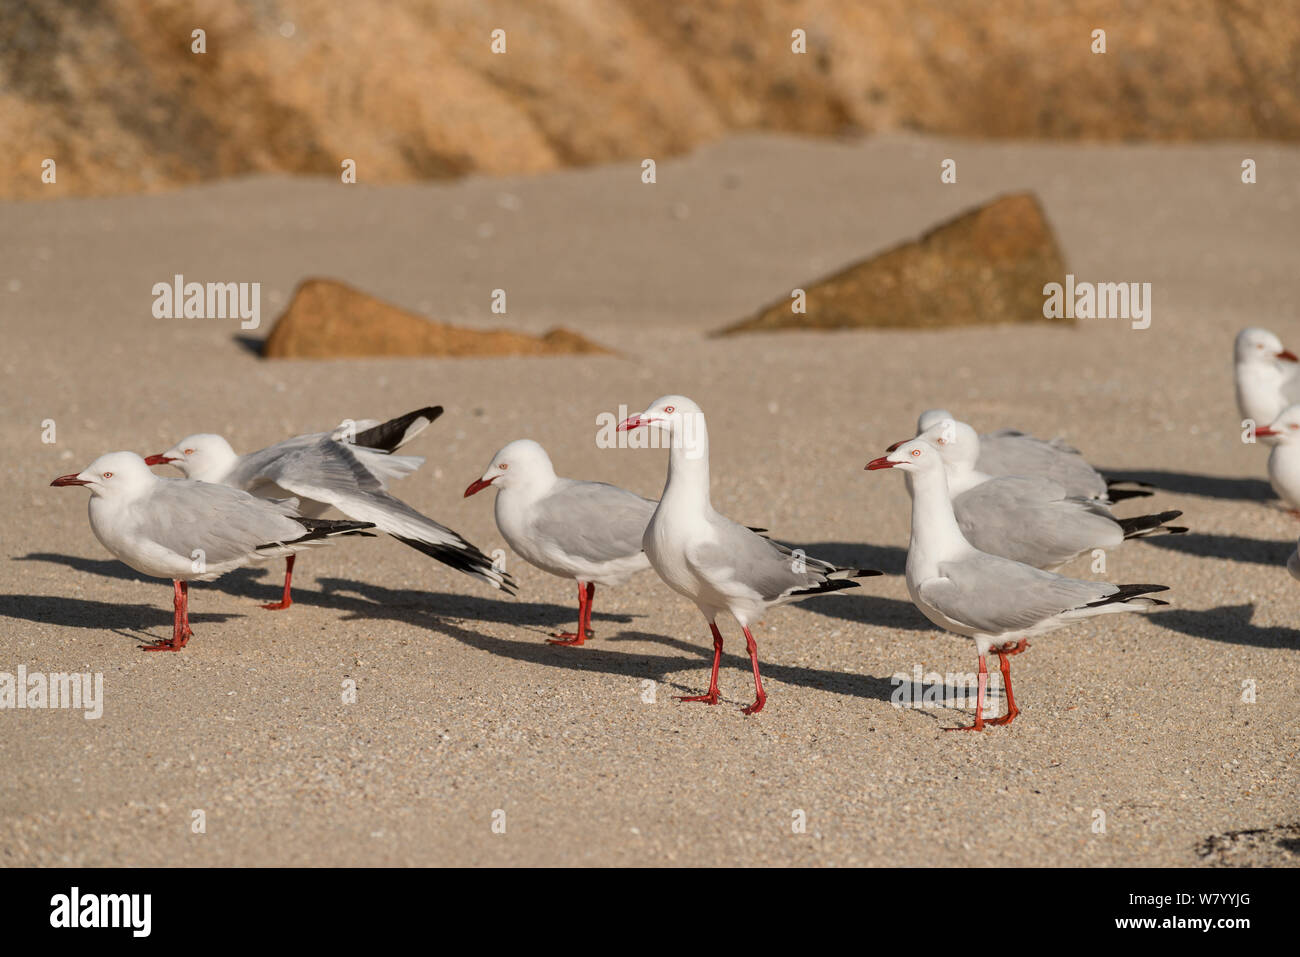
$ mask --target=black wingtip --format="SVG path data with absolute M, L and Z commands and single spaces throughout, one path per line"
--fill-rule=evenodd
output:
M 492 560 L 472 545 L 462 549 L 450 545 L 429 543 L 401 536 L 393 535 L 395 539 L 412 548 L 454 569 L 496 586 L 513 597 L 517 592 L 517 586 L 510 574 L 495 569 Z M 501 580 L 498 584 L 491 574 L 499 575 Z
M 444 410 L 442 406 L 430 406 L 410 412 L 361 432 L 356 435 L 354 442 L 358 447 L 375 449 L 391 453 L 395 451 L 408 440 L 408 433 L 412 424 L 420 419 L 427 419 L 430 424 L 442 415 Z
M 1111 503 L 1116 503 L 1120 501 L 1137 498 L 1151 497 L 1154 493 L 1152 491 L 1139 489 L 1118 489 L 1110 486 L 1107 491 L 1107 497 Z
M 1116 519 L 1122 530 L 1125 538 L 1129 538 L 1142 533 L 1152 531 L 1183 514 L 1181 510 L 1169 510 L 1164 512 L 1129 518 Z
M 1096 607 L 1109 604 L 1123 603 L 1136 597 L 1169 590 L 1169 586 L 1154 584 L 1127 584 L 1118 586 L 1118 591 L 1111 595 L 1097 601 L 1089 603 L 1083 607 Z M 1168 604 L 1170 603 L 1155 599 L 1149 599 L 1154 604 Z
M 839 578 L 835 579 L 827 579 L 807 588 L 789 592 L 789 598 L 819 594 L 851 588 L 860 587 L 856 581 L 850 579 Z
M 883 571 L 875 569 L 855 569 L 852 578 L 860 578 L 880 576 L 884 574 Z
M 276 548 L 315 541 L 331 537 L 344 536 L 376 537 L 365 530 L 375 528 L 375 523 L 344 520 L 315 519 L 295 516 L 291 518 L 306 530 L 306 534 L 298 538 L 282 542 L 272 542 L 257 546 L 258 549 Z

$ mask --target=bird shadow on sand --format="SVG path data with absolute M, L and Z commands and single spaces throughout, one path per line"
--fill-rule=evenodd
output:
M 831 563 L 841 568 L 850 567 L 879 570 L 888 575 L 902 575 L 905 571 L 907 549 L 895 546 L 883 546 L 849 542 L 822 542 L 802 543 L 771 535 L 773 539 L 793 548 L 801 549 L 807 556 Z
M 577 604 L 566 605 L 466 593 L 445 593 L 414 589 L 396 589 L 339 578 L 320 578 L 315 589 L 305 586 L 294 589 L 293 603 L 372 615 L 386 607 L 389 617 L 402 619 L 404 610 L 412 613 L 405 619 L 417 623 L 428 613 L 463 619 L 567 629 L 576 624 Z M 933 627 L 906 601 L 864 594 L 861 588 L 795 603 L 796 607 L 848 622 L 913 630 L 927 630 Z M 209 589 L 262 603 L 279 601 L 283 589 L 278 565 L 238 568 L 211 582 L 194 582 L 192 595 L 201 602 L 201 592 Z M 62 565 L 76 571 L 124 581 L 137 581 L 165 587 L 168 582 L 139 573 L 118 561 L 52 553 L 30 553 L 13 561 L 38 561 Z M 807 553 L 831 561 L 879 568 L 891 564 L 889 553 L 906 554 L 903 549 L 831 543 L 807 546 Z M 632 623 L 632 616 L 599 610 L 599 601 L 593 615 L 594 622 Z M 873 557 L 886 559 L 874 564 L 867 560 Z M 362 596 L 362 600 L 348 597 L 349 592 Z M 872 579 L 861 580 L 868 589 Z
M 553 630 L 576 624 L 577 606 L 474 595 L 399 589 L 340 578 L 318 578 L 317 589 L 296 589 L 293 603 L 336 610 L 353 619 L 389 619 L 439 631 L 471 647 L 519 661 L 545 666 L 626 676 L 630 679 L 651 679 L 692 694 L 706 685 L 712 647 L 704 627 L 699 643 L 647 632 L 624 630 L 610 636 L 609 625 L 631 624 L 637 616 L 595 610 L 592 621 L 598 637 L 581 648 L 558 647 L 543 640 Z M 171 625 L 170 601 L 163 601 L 165 581 L 142 575 L 117 561 L 35 552 L 16 560 L 53 562 L 81 572 L 160 585 L 160 601 L 155 605 L 104 603 L 54 596 L 0 595 L 0 615 L 78 627 L 124 630 Z M 780 682 L 888 702 L 896 687 L 890 678 L 805 667 L 763 664 L 763 673 Z M 201 590 L 210 589 L 258 601 L 277 601 L 282 591 L 278 574 L 267 579 L 269 567 L 238 569 L 214 581 L 192 585 L 191 608 L 202 601 Z M 912 610 L 910 603 L 867 596 L 865 600 L 831 595 L 806 604 L 845 603 L 842 612 L 829 612 L 847 620 L 880 623 L 877 617 L 861 610 L 886 608 L 886 620 Z M 513 639 L 484 635 L 463 625 L 474 620 L 519 626 L 525 637 Z M 651 641 L 673 648 L 676 655 L 657 655 L 613 650 L 613 646 L 625 641 Z M 723 665 L 748 673 L 750 665 L 740 635 L 728 635 L 728 644 L 738 643 L 742 653 L 723 652 Z M 668 678 L 689 669 L 694 660 L 700 665 L 700 688 Z M 231 615 L 191 611 L 191 622 L 224 621 Z M 921 619 L 898 627 L 931 627 Z
M 112 631 L 134 642 L 151 641 L 170 636 L 173 621 L 173 612 L 169 594 L 166 602 L 161 601 L 155 605 L 103 602 L 59 595 L 0 594 L 0 618 L 9 618 L 65 627 Z M 241 616 L 218 612 L 197 612 L 191 609 L 189 618 L 192 625 L 223 622 Z
M 1190 636 L 1221 642 L 1264 648 L 1279 648 L 1300 650 L 1300 630 L 1283 627 L 1262 627 L 1251 624 L 1256 606 L 1248 603 L 1239 605 L 1226 605 L 1206 610 L 1172 609 L 1147 614 L 1147 618 L 1156 624 Z
M 1237 478 L 1155 470 L 1122 470 L 1099 468 L 1100 472 L 1110 481 L 1137 481 L 1149 483 L 1156 487 L 1152 490 L 1157 495 L 1162 491 L 1222 499 L 1263 501 L 1276 497 L 1268 481 L 1256 478 Z
M 759 658 L 762 675 L 786 684 L 823 690 L 854 697 L 890 701 L 898 686 L 888 677 L 776 664 L 764 660 L 762 645 L 759 645 Z M 648 632 L 623 632 L 607 639 L 608 644 L 629 641 L 653 642 L 677 650 L 679 655 L 664 659 L 637 654 L 629 656 L 636 660 L 668 662 L 668 671 L 681 672 L 691 658 L 699 660 L 701 671 L 698 689 L 693 685 L 686 689 L 694 693 L 702 689 L 707 683 L 711 661 L 712 643 L 705 627 L 698 642 Z M 742 634 L 728 634 L 724 628 L 724 651 L 721 657 L 721 669 L 737 669 L 748 675 L 750 668 Z M 728 644 L 742 648 L 741 653 L 733 653 L 726 650 Z M 642 677 L 654 677 L 638 670 L 637 674 Z M 771 640 L 775 645 L 783 639 Z
M 421 615 L 434 611 L 456 617 L 508 622 L 525 617 L 540 624 L 558 626 L 577 618 L 576 600 L 572 609 L 559 605 L 417 590 L 394 590 L 336 578 L 317 579 L 316 589 L 305 585 L 293 589 L 293 604 L 339 610 L 351 613 L 374 612 L 384 606 L 391 610 L 390 617 L 418 622 Z M 282 596 L 281 565 L 273 564 L 235 569 L 212 581 L 191 583 L 191 603 L 201 602 L 203 591 L 213 591 L 262 603 L 277 602 Z M 47 553 L 32 553 L 13 560 L 46 562 L 63 565 L 78 572 L 125 581 L 145 582 L 165 589 L 169 581 L 144 575 L 115 560 Z M 370 601 L 348 596 L 346 592 L 371 588 Z M 607 615 L 607 619 L 628 624 L 632 619 L 626 616 Z
M 53 553 L 30 553 L 11 560 L 43 562 L 62 565 L 75 571 L 123 581 L 133 581 L 153 584 L 162 587 L 170 585 L 170 580 L 145 575 L 114 559 L 98 559 Z M 269 583 L 259 583 L 257 579 L 266 577 L 270 571 L 269 566 L 238 568 L 211 582 L 192 582 L 192 589 L 211 589 L 243 597 L 255 597 L 265 600 L 278 600 L 280 596 L 279 578 L 273 588 Z
M 463 593 L 446 593 L 415 589 L 398 589 L 366 582 L 335 578 L 317 578 L 321 591 L 315 593 L 321 605 L 338 609 L 357 617 L 392 618 L 426 626 L 432 621 L 455 619 L 511 624 L 523 627 L 535 626 L 543 630 L 561 628 L 570 629 L 576 625 L 578 612 L 576 598 L 572 605 Z M 592 622 L 631 623 L 636 616 L 595 610 Z
M 612 635 L 600 623 L 632 620 L 629 616 L 595 613 L 592 622 L 598 636 L 579 649 L 548 644 L 544 639 L 551 627 L 573 625 L 577 609 L 555 605 L 427 593 L 335 579 L 321 579 L 321 586 L 334 595 L 344 590 L 368 599 L 355 612 L 360 617 L 399 617 L 439 631 L 471 647 L 514 660 L 553 668 L 618 675 L 637 680 L 651 679 L 687 693 L 696 693 L 706 686 L 712 647 L 702 623 L 699 643 L 647 632 L 625 630 Z M 895 687 L 888 678 L 801 667 L 762 664 L 763 674 L 784 683 L 834 691 L 848 695 L 889 701 Z M 526 636 L 516 639 L 486 635 L 460 625 L 455 619 L 488 620 L 521 626 Z M 616 645 L 631 641 L 651 641 L 668 646 L 679 652 L 670 656 L 613 650 Z M 723 666 L 749 672 L 748 655 L 723 652 Z M 700 686 L 681 684 L 676 678 L 695 661 L 700 667 Z M 729 639 L 743 649 L 743 638 L 736 634 Z M 431 604 L 430 598 L 446 599 Z
M 550 603 L 411 589 L 396 589 L 338 578 L 319 578 L 314 589 L 305 585 L 293 590 L 293 604 L 336 610 L 359 617 L 386 617 L 419 625 L 427 623 L 431 615 L 505 623 L 533 624 L 551 629 L 576 625 L 577 607 Z M 191 583 L 191 608 L 203 601 L 202 592 L 210 590 L 263 603 L 279 601 L 283 592 L 279 565 L 238 568 L 212 581 Z M 160 598 L 155 610 L 166 608 L 167 621 L 170 625 L 170 595 L 166 591 L 169 582 L 136 572 L 119 561 L 49 553 L 31 553 L 14 561 L 40 561 L 62 565 L 76 571 L 124 581 L 137 581 L 159 586 Z M 632 616 L 596 611 L 594 620 L 626 624 L 633 622 Z M 103 604 L 105 608 L 132 608 L 151 607 Z M 191 622 L 201 618 L 192 612 Z M 42 599 L 52 602 L 66 599 Z
M 866 594 L 856 590 L 845 591 L 794 603 L 789 606 L 800 611 L 858 624 L 915 631 L 939 631 L 910 601 L 889 598 Z
M 1226 560 L 1234 562 L 1259 564 L 1281 569 L 1296 546 L 1295 540 L 1271 541 L 1232 535 L 1203 534 L 1192 532 L 1184 535 L 1155 536 L 1143 539 L 1144 543 L 1156 547 L 1194 556 Z
M 935 627 L 908 601 L 878 596 L 870 593 L 877 577 L 858 579 L 859 587 L 790 604 L 801 611 L 860 624 L 909 630 L 931 630 Z M 880 570 L 887 575 L 904 575 L 907 550 L 896 546 L 882 546 L 845 542 L 818 542 L 790 546 L 803 549 L 808 556 L 830 562 L 838 566 Z

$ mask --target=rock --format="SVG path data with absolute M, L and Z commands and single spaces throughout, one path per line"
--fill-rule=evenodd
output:
M 361 183 L 388 183 L 481 173 L 526 173 L 600 162 L 664 159 L 738 129 L 828 135 L 901 129 L 969 137 L 1300 141 L 1300 22 L 1292 4 L 1258 0 L 1133 3 L 1129 0 L 1062 0 L 1043 16 L 1021 0 L 742 0 L 717 4 L 622 0 L 575 4 L 512 0 L 453 5 L 407 2 L 338 4 L 335 0 L 215 0 L 146 4 L 130 0 L 10 4 L 0 19 L 0 139 L 8 149 L 0 174 L 0 199 L 128 193 L 262 171 L 339 177 L 343 159 L 354 159 Z M 41 184 L 41 161 L 57 160 L 57 183 Z M 1107 53 L 1092 53 L 1092 30 L 1106 29 Z M 191 52 L 194 29 L 206 30 L 206 53 Z M 807 53 L 793 53 L 791 32 L 805 30 Z M 492 53 L 491 32 L 506 32 L 506 53 Z
M 804 288 L 806 295 L 806 315 L 793 312 L 794 300 L 788 295 L 761 310 L 753 317 L 721 330 L 719 334 L 759 330 L 903 327 L 922 328 L 984 323 L 1040 321 L 1073 322 L 1065 319 L 1045 320 L 1043 313 L 1045 283 L 1065 281 L 1066 269 L 1056 240 L 1036 198 L 1030 193 L 1004 196 L 934 228 L 920 238 L 860 262 Z
M 285 312 L 278 319 L 263 344 L 262 355 L 268 358 L 327 358 L 389 356 L 444 356 L 553 355 L 579 353 L 609 353 L 609 351 L 570 331 L 558 327 L 539 337 L 502 330 L 474 330 L 434 321 L 376 299 L 341 282 L 324 279 L 309 279 L 300 284 Z

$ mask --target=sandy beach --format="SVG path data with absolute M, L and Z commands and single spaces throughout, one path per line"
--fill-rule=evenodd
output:
M 387 187 L 267 176 L 144 196 L 0 204 L 0 403 L 0 672 L 103 672 L 103 717 L 67 710 L 0 711 L 0 863 L 7 865 L 1292 865 L 1299 863 L 1300 587 L 1283 566 L 1300 528 L 1271 498 L 1262 447 L 1242 444 L 1232 387 L 1231 342 L 1239 327 L 1258 324 L 1300 343 L 1296 266 L 1300 148 L 1262 145 L 1104 146 L 966 142 L 900 134 L 840 143 L 767 135 L 737 136 L 659 165 L 657 184 L 643 185 L 635 162 L 541 175 Z M 710 648 L 705 621 L 651 573 L 595 596 L 595 640 L 580 648 L 550 647 L 544 637 L 576 620 L 574 587 L 508 556 L 520 595 L 509 599 L 387 538 L 346 542 L 299 558 L 293 609 L 272 614 L 257 607 L 279 596 L 280 564 L 242 570 L 190 591 L 195 637 L 181 654 L 146 655 L 138 644 L 170 633 L 170 583 L 136 574 L 101 548 L 87 525 L 85 490 L 47 487 L 107 451 L 160 452 L 193 431 L 222 432 L 240 452 L 352 418 L 386 418 L 433 403 L 447 412 L 406 450 L 428 462 L 393 490 L 488 551 L 503 547 L 487 495 L 461 496 L 506 441 L 530 436 L 548 448 L 559 472 L 659 495 L 668 453 L 597 446 L 597 420 L 673 391 L 694 397 L 709 417 L 714 505 L 816 556 L 885 570 L 858 590 L 773 610 L 755 631 L 769 698 L 760 716 L 741 715 L 753 692 L 740 629 L 727 620 L 719 707 L 674 702 L 706 687 Z M 910 603 L 902 576 L 910 509 L 899 475 L 862 470 L 888 444 L 911 435 L 918 411 L 941 404 L 984 431 L 1008 425 L 1067 438 L 1108 474 L 1148 479 L 1161 490 L 1116 511 L 1182 509 L 1189 536 L 1127 543 L 1107 556 L 1106 579 L 1171 585 L 1167 610 L 1091 620 L 1037 640 L 1015 663 L 1018 721 L 983 734 L 947 734 L 971 709 L 894 707 L 895 673 L 974 671 L 974 644 L 933 628 Z M 781 333 L 712 338 L 709 333 L 820 277 L 1005 192 L 1035 191 L 1079 279 L 1152 283 L 1151 328 L 1116 320 L 911 332 Z M 335 277 L 399 306 L 462 325 L 540 333 L 561 324 L 616 351 L 613 357 L 263 361 L 240 339 L 264 336 L 300 280 Z M 178 273 L 196 281 L 261 281 L 262 328 L 244 333 L 234 320 L 155 320 L 150 288 Z M 958 157 L 959 183 L 938 183 L 942 158 Z M 1240 183 L 1242 158 L 1257 160 L 1259 183 Z M 506 317 L 489 312 L 495 288 L 509 293 Z M 1065 570 L 1095 578 L 1085 558 Z

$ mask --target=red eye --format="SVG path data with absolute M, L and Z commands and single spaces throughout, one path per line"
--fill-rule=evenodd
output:
M 112 471 L 102 473 L 102 477 L 105 479 L 111 479 L 113 475 Z
M 499 463 L 498 468 L 502 470 L 506 470 L 508 467 L 508 463 Z
M 665 412 L 669 414 L 673 413 L 674 411 L 674 407 L 672 406 L 669 406 L 665 407 Z
M 921 453 L 921 450 L 917 449 L 913 449 L 910 454 L 914 457 L 918 457 Z
M 194 454 L 195 450 L 191 448 L 185 449 L 183 454 L 187 456 Z

